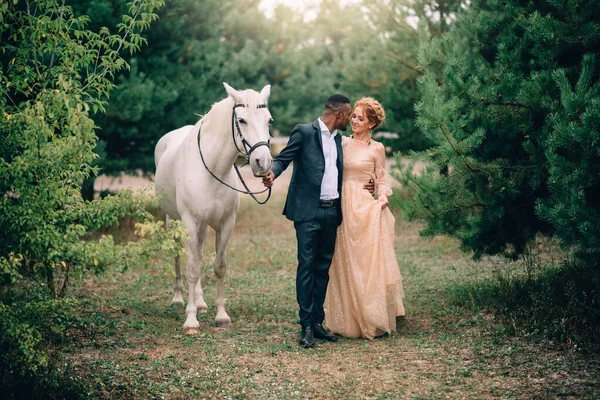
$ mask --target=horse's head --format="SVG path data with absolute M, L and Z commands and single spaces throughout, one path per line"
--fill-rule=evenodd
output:
M 238 149 L 246 153 L 248 157 L 248 161 L 255 176 L 259 177 L 266 176 L 271 168 L 272 162 L 272 157 L 270 151 L 270 132 L 269 130 L 272 118 L 267 106 L 270 93 L 270 85 L 266 85 L 260 93 L 253 90 L 238 91 L 234 89 L 226 83 L 223 83 L 228 95 L 234 100 L 234 105 L 232 119 L 232 127 Z

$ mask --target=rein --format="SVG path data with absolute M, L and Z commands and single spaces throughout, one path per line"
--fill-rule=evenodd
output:
M 204 166 L 211 176 L 219 182 L 229 188 L 237 192 L 250 195 L 257 203 L 263 205 L 270 199 L 271 193 L 271 189 L 270 187 L 258 192 L 252 192 L 247 185 L 245 181 L 242 177 L 238 167 L 234 162 L 233 166 L 239 179 L 245 190 L 238 189 L 228 184 L 215 175 L 208 167 L 204 159 L 200 144 L 201 132 L 203 121 L 202 121 L 199 128 L 197 138 L 198 147 L 201 159 Z M 239 107 L 246 107 L 246 104 L 235 104 L 233 108 L 232 117 L 232 138 L 235 146 L 239 153 L 245 156 L 246 160 L 242 167 L 249 163 L 251 153 L 259 147 L 264 146 L 270 147 L 270 141 L 261 141 L 251 146 L 242 135 L 238 120 L 236 114 L 235 109 Z M 265 192 L 268 191 L 268 197 L 262 202 L 257 199 L 255 195 Z M 244 151 L 241 150 L 237 143 L 236 136 L 236 132 L 241 140 Z M 259 108 L 267 108 L 267 104 L 261 104 L 256 107 Z

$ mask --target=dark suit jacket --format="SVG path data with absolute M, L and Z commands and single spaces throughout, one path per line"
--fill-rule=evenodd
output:
M 286 146 L 280 153 L 273 163 L 272 169 L 276 179 L 287 167 L 294 160 L 293 172 L 283 213 L 288 219 L 297 222 L 304 222 L 312 220 L 315 216 L 320 197 L 321 185 L 325 169 L 325 161 L 322 144 L 322 138 L 319 121 L 315 120 L 312 124 L 300 124 L 295 127 Z M 340 217 L 338 224 L 341 224 L 341 193 L 343 166 L 343 158 L 340 134 L 338 130 L 335 140 L 337 151 L 338 187 L 340 198 L 337 205 Z

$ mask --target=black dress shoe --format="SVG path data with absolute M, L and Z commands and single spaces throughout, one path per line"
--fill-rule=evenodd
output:
M 320 339 L 331 342 L 337 342 L 338 338 L 335 336 L 329 333 L 322 325 L 323 324 L 315 324 L 314 327 L 314 337 L 318 339 Z
M 309 326 L 304 327 L 303 325 L 299 344 L 304 348 L 311 348 L 315 346 L 313 330 L 313 327 Z

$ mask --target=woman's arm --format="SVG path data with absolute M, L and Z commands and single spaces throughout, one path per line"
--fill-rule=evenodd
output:
M 382 208 L 386 208 L 389 204 L 388 197 L 393 194 L 392 190 L 386 180 L 385 161 L 385 149 L 382 143 L 377 143 L 377 146 L 375 150 L 375 173 L 376 175 L 375 186 L 377 189 L 378 201 L 382 204 Z

